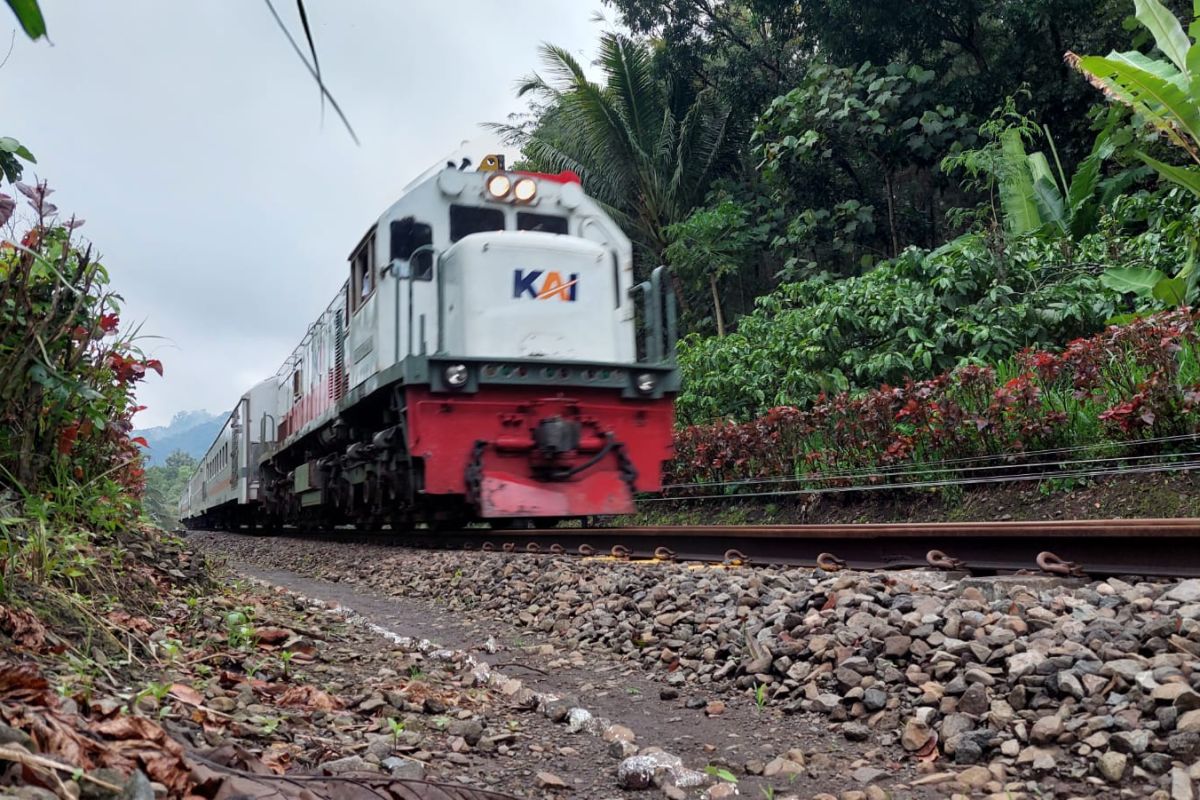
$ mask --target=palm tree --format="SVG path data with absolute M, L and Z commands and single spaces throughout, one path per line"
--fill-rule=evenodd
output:
M 536 73 L 520 82 L 517 96 L 534 95 L 538 100 L 533 125 L 494 124 L 490 126 L 522 149 L 523 156 L 533 168 L 555 171 L 569 169 L 579 173 L 586 189 L 627 229 L 639 251 L 639 261 L 650 267 L 660 262 L 669 242 L 665 228 L 684 219 L 701 202 L 724 155 L 729 110 L 719 108 L 708 90 L 678 102 L 654 75 L 648 47 L 611 32 L 602 36 L 597 64 L 604 78 L 603 86 L 589 80 L 577 60 L 564 49 L 547 43 L 541 48 L 546 77 Z

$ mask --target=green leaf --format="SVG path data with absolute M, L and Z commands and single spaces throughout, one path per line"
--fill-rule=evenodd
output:
M 1153 35 L 1158 49 L 1172 61 L 1182 73 L 1188 74 L 1188 53 L 1191 43 L 1184 32 L 1178 19 L 1157 0 L 1135 0 L 1135 16 Z
M 1133 63 L 1132 54 L 1113 54 L 1106 58 L 1087 56 L 1080 59 L 1079 68 L 1105 87 L 1114 98 L 1130 106 L 1148 122 L 1166 133 L 1178 144 L 1187 146 L 1180 136 L 1180 130 L 1200 141 L 1200 108 L 1179 83 L 1165 76 L 1166 70 L 1151 71 Z M 1164 62 L 1157 62 L 1167 70 L 1171 67 Z M 1145 56 L 1137 55 L 1140 59 L 1145 60 Z
M 46 35 L 46 25 L 40 9 L 37 0 L 7 0 L 9 6 L 17 17 L 25 32 L 32 40 L 36 40 Z
M 1167 277 L 1162 272 L 1156 269 L 1136 268 L 1110 268 L 1100 275 L 1100 281 L 1105 287 L 1121 293 L 1132 293 L 1139 296 L 1151 297 L 1155 286 Z
M 1173 166 L 1158 161 L 1138 151 L 1136 155 L 1144 162 L 1156 170 L 1160 176 L 1175 183 L 1200 197 L 1200 169 Z
M 1002 151 L 1005 162 L 1005 170 L 1000 186 L 1001 205 L 1004 213 L 1006 227 L 1010 233 L 1019 234 L 1036 230 L 1044 224 L 1039 214 L 1032 181 L 1020 132 L 1014 129 L 1008 129 L 1001 135 Z
M 1154 297 L 1168 306 L 1173 307 L 1182 305 L 1186 302 L 1187 286 L 1185 279 L 1177 277 L 1162 279 L 1155 284 L 1152 291 Z

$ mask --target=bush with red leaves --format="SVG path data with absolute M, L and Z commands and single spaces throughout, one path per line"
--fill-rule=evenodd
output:
M 1065 446 L 1193 433 L 1200 429 L 1200 370 L 1195 311 L 1180 309 L 1139 319 L 1069 343 L 1062 351 L 1028 350 L 996 366 L 964 366 L 931 379 L 854 394 L 823 395 L 809 410 L 783 406 L 749 422 L 691 426 L 676 432 L 676 457 L 668 466 L 667 484 L 711 484 L 767 478 L 819 479 L 822 486 L 846 486 L 886 482 L 896 467 L 1008 454 L 1016 458 L 1032 451 Z

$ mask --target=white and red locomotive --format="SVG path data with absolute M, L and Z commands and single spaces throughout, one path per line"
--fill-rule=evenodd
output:
M 504 171 L 502 158 L 489 155 L 480 171 L 465 171 L 451 164 L 418 180 L 370 228 L 349 257 L 349 279 L 276 375 L 244 393 L 181 497 L 180 518 L 188 528 L 361 525 L 459 525 L 473 520 L 548 525 L 563 519 L 631 513 L 635 493 L 659 490 L 662 465 L 672 454 L 673 398 L 679 384 L 674 362 L 674 306 L 657 270 L 651 281 L 634 286 L 631 244 L 614 221 L 583 191 L 577 176 Z

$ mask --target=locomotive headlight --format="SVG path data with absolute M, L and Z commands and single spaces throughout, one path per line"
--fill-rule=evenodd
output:
M 527 178 L 522 178 L 516 182 L 514 189 L 514 195 L 516 200 L 520 202 L 530 202 L 536 197 L 537 191 L 537 184 L 533 179 Z
M 487 180 L 486 187 L 489 194 L 496 199 L 502 199 L 506 197 L 512 188 L 512 181 L 510 177 L 503 173 L 497 173 Z
M 638 391 L 644 394 L 649 394 L 655 390 L 657 383 L 657 379 L 653 374 L 647 373 L 642 373 L 636 377 L 635 385 Z
M 467 366 L 463 364 L 453 364 L 445 368 L 444 373 L 444 378 L 447 384 L 454 388 L 461 388 L 467 383 L 469 375 Z

